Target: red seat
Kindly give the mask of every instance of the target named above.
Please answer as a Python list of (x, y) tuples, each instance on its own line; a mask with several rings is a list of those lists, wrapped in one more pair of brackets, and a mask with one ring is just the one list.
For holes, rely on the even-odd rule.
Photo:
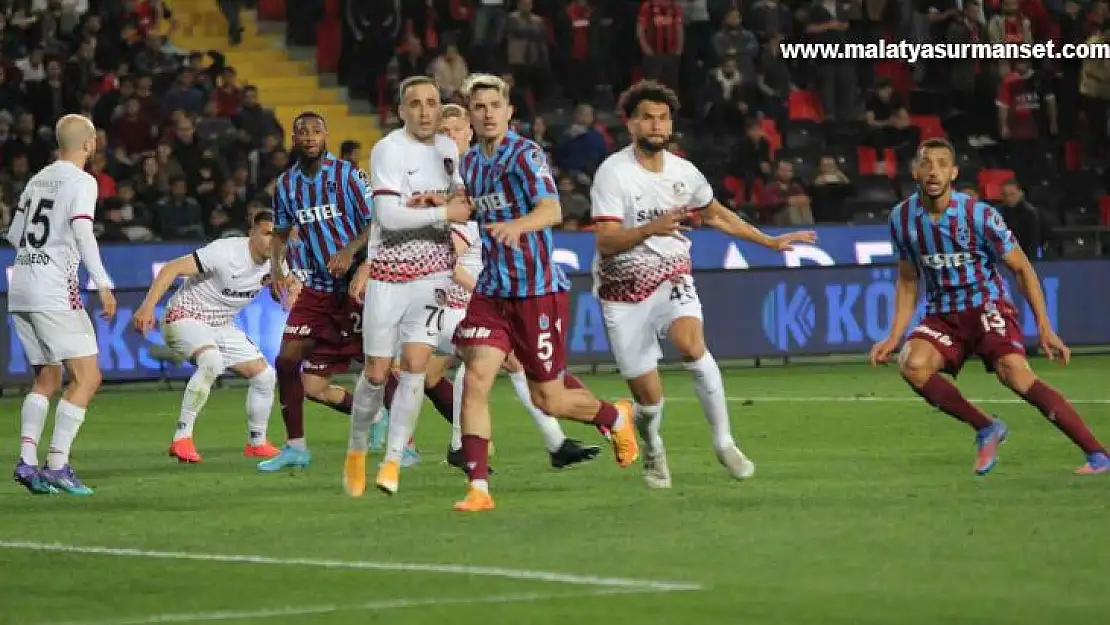
[(1012, 170), (1002, 169), (985, 169), (980, 171), (978, 181), (982, 196), (989, 201), (993, 201), (998, 200), (1001, 196), (1001, 190), (1004, 184), (1013, 179), (1015, 175)]
[(285, 6), (285, 0), (259, 0), (258, 9), (258, 19), (264, 21), (285, 21), (286, 17)]
[(340, 44), (342, 36), (342, 27), (338, 19), (328, 18), (316, 24), (316, 55), (317, 71), (324, 73), (332, 73), (337, 72), (341, 53)]
[(795, 90), (790, 93), (788, 101), (788, 112), (790, 120), (803, 121), (811, 121), (820, 122), (824, 120), (823, 112), (819, 98), (815, 92), (807, 90)]
[(1110, 226), (1110, 195), (1104, 195), (1099, 200), (1099, 205), (1100, 225), (1105, 226)]
[(724, 178), (724, 185), (726, 189), (731, 195), (733, 200), (736, 205), (741, 205), (746, 201), (744, 181), (738, 177), (729, 175)]
[(1065, 156), (1065, 169), (1068, 171), (1077, 171), (1083, 169), (1083, 149), (1081, 143), (1075, 140), (1071, 140), (1066, 142), (1064, 146)]
[(891, 178), (896, 178), (898, 165), (896, 155), (893, 149), (889, 148), (884, 150), (881, 162), (876, 148), (868, 146), (857, 146), (858, 173), (863, 176), (878, 175), (885, 175)]
[(782, 146), (782, 138), (773, 119), (767, 118), (761, 119), (761, 126), (769, 144), (771, 149), (771, 157), (774, 158), (776, 154)]
[(911, 124), (919, 129), (922, 141), (934, 138), (945, 138), (946, 134), (939, 116), (935, 115), (910, 115)]

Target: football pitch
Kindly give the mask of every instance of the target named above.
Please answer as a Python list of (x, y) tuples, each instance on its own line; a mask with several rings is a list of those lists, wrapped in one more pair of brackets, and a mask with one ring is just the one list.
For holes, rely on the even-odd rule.
[[(216, 389), (196, 427), (202, 465), (180, 465), (166, 457), (180, 391), (108, 389), (95, 400), (74, 450), (74, 465), (96, 495), (32, 497), (14, 484), (0, 485), (0, 624), (280, 623), (538, 624), (675, 625), (694, 623), (773, 625), (949, 624), (1066, 625), (1102, 621), (1110, 608), (1106, 563), (1110, 553), (1110, 477), (1072, 477), (1083, 457), (1035, 410), (1022, 404), (974, 365), (959, 380), (966, 393), (1007, 420), (1013, 432), (992, 475), (974, 478), (972, 431), (926, 406), (903, 386), (894, 370), (844, 365), (726, 370), (734, 433), (759, 470), (747, 483), (730, 482), (710, 451), (708, 430), (685, 373), (670, 373), (663, 428), (675, 484), (670, 491), (648, 491), (637, 466), (621, 472), (607, 448), (595, 462), (559, 473), (549, 468), (540, 438), (506, 382), (495, 392), (493, 486), (497, 510), (467, 517), (449, 509), (464, 493), (464, 477), (441, 463), (449, 429), (426, 403), (416, 437), (425, 461), (402, 473), (401, 491), (392, 499), (373, 491), (358, 500), (342, 495), (340, 475), (346, 436), (346, 418), (313, 405), (306, 416), (314, 464), (308, 471), (262, 476), (242, 454), (244, 388)], [(1110, 357), (1081, 356), (1067, 369), (1036, 361), (1042, 375), (1071, 397), (1099, 435), (1110, 440)], [(5, 458), (15, 462), (19, 398), (0, 399)], [(583, 379), (603, 396), (622, 397), (624, 385), (616, 376), (595, 375)], [(569, 436), (601, 443), (593, 428), (566, 423)], [(283, 433), (276, 407), (270, 436), (280, 443)]]

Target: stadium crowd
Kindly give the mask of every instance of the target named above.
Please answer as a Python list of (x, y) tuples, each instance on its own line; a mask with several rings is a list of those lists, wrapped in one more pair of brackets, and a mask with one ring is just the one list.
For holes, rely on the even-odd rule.
[[(547, 148), (558, 171), (568, 229), (589, 228), (589, 179), (604, 157), (628, 140), (614, 107), (616, 95), (639, 76), (656, 78), (680, 91), (684, 107), (673, 149), (695, 160), (736, 211), (759, 223), (880, 222), (890, 207), (914, 188), (906, 166), (919, 139), (946, 134), (961, 148), (961, 178), (967, 187), (998, 203), (1012, 221), (1041, 247), (1059, 227), (1110, 224), (1106, 161), (1110, 156), (1110, 59), (1054, 62), (936, 61), (911, 66), (895, 61), (785, 60), (778, 42), (835, 42), (902, 38), (920, 42), (1110, 42), (1110, 11), (1107, 0), (1079, 2), (1052, 0), (829, 0), (757, 0), (405, 0), (346, 5), (341, 79), (355, 95), (374, 99), (385, 126), (395, 123), (392, 95), (400, 79), (423, 72), (436, 78), (445, 101), (456, 99), (462, 80), (472, 71), (494, 71), (513, 82), (518, 129)], [(106, 242), (210, 238), (242, 232), (249, 210), (269, 203), (274, 179), (290, 160), (282, 127), (254, 86), (239, 84), (234, 68), (216, 51), (186, 51), (172, 46), (173, 14), (155, 0), (0, 0), (0, 222), (6, 225), (27, 177), (51, 159), (52, 123), (66, 112), (84, 112), (102, 129), (102, 149), (90, 167), (100, 183), (99, 235)], [(286, 3), (290, 44), (312, 44), (314, 22), (323, 19), (323, 0)], [(362, 146), (346, 140), (341, 154), (355, 159)]]

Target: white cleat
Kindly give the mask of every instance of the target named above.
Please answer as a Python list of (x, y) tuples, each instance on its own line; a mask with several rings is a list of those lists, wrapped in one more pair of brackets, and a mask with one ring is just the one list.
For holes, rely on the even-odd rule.
[(755, 464), (746, 457), (735, 444), (726, 448), (715, 450), (719, 463), (726, 468), (732, 478), (739, 480), (744, 480), (753, 476), (756, 468)]
[(649, 488), (656, 489), (669, 489), (672, 485), (671, 476), (665, 451), (661, 446), (653, 453), (649, 454), (645, 452), (643, 459), (643, 477), (646, 484)]

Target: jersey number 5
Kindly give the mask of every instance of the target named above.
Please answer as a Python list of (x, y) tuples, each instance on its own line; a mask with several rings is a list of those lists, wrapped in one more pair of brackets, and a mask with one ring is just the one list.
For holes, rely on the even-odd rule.
[[(49, 212), (54, 208), (54, 201), (50, 199), (40, 199), (35, 207), (32, 215), (31, 208), (31, 203), (29, 199), (23, 208), (26, 217), (23, 233), (20, 240), (20, 247), (30, 246), (37, 249), (42, 248), (50, 237), (50, 229)], [(31, 230), (32, 226), (37, 226), (37, 232)]]

